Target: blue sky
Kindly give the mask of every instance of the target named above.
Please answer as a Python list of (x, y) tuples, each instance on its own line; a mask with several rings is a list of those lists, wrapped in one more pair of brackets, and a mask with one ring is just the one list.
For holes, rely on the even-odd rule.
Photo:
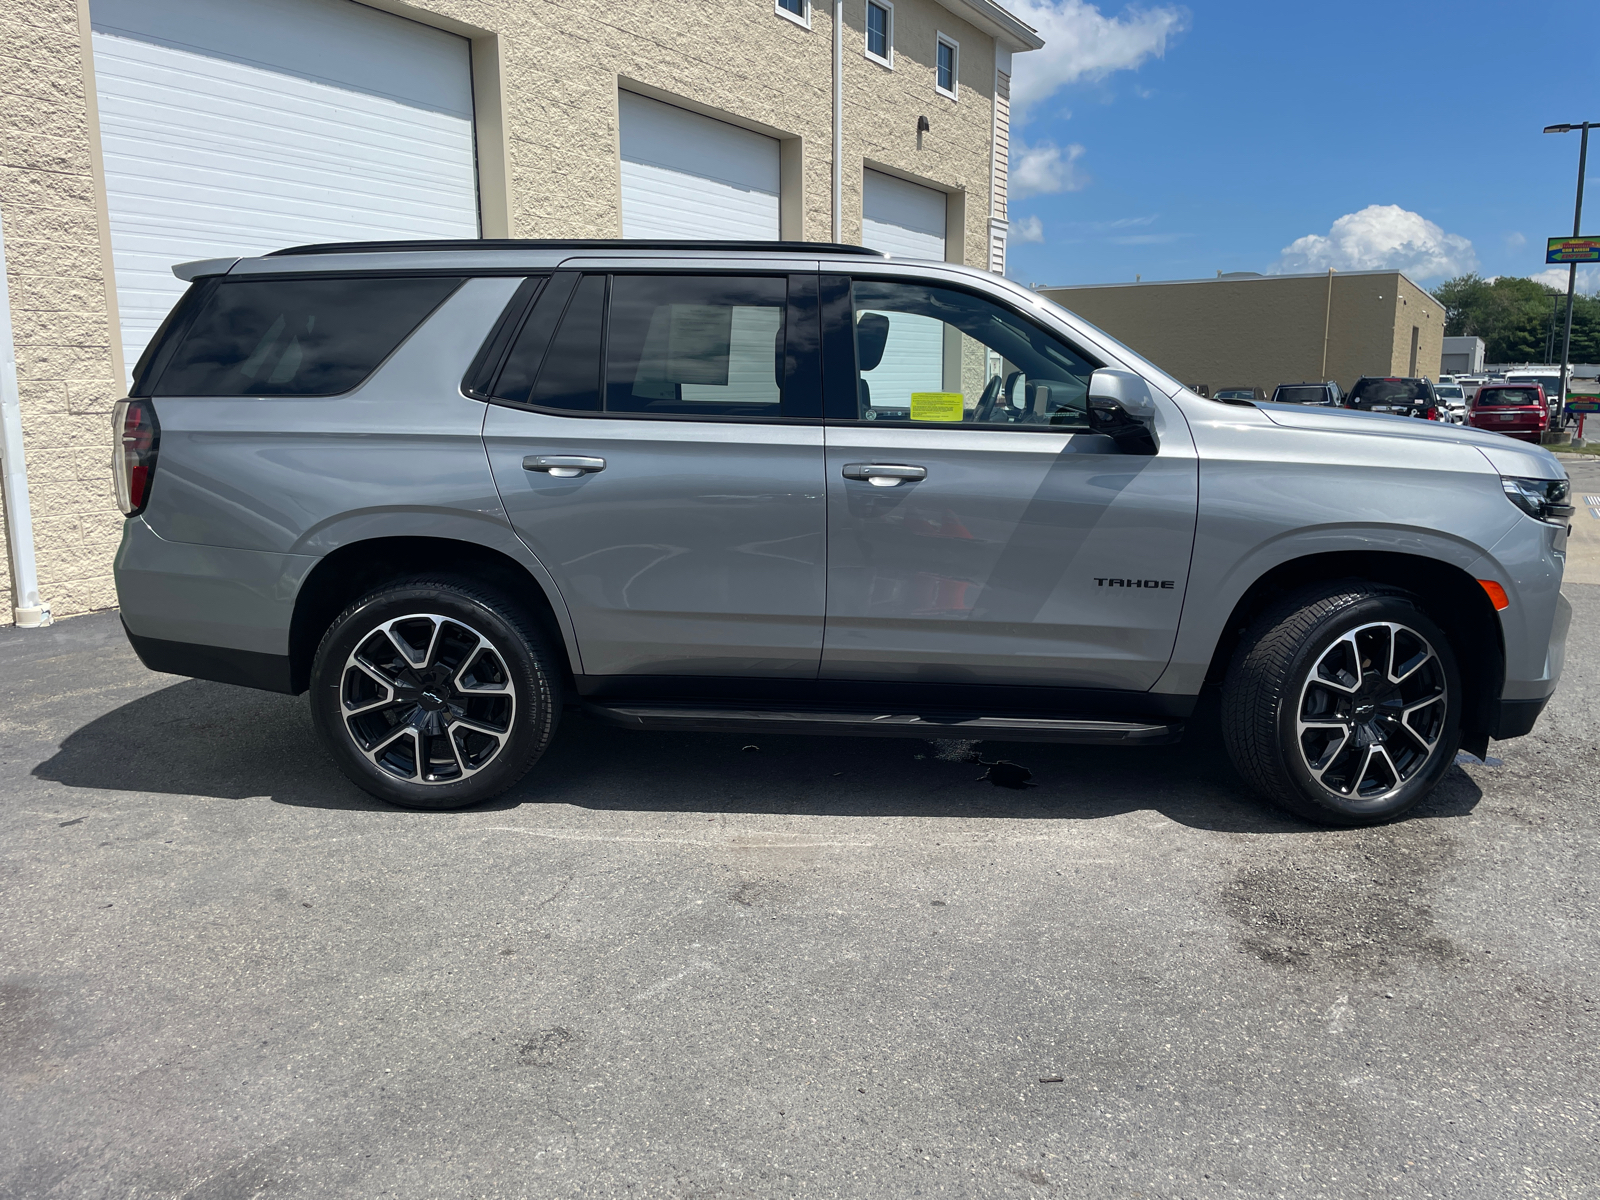
[[(1072, 0), (1020, 0), (1006, 5), (1053, 37), (1046, 50), (1016, 58), (1015, 80), (1027, 104), (1014, 130), (1012, 231), (1007, 274), (1025, 283), (1062, 284), (1205, 277), (1217, 272), (1398, 266), (1426, 285), (1476, 264), (1482, 275), (1544, 272), (1544, 238), (1571, 232), (1579, 136), (1541, 134), (1544, 124), (1600, 118), (1600, 2), (1462, 3), (1348, 0), (1341, 5), (1204, 0), (1127, 9)], [(1592, 131), (1584, 233), (1600, 231), (1600, 131)], [(1598, 272), (1579, 279), (1585, 291), (1600, 285)]]

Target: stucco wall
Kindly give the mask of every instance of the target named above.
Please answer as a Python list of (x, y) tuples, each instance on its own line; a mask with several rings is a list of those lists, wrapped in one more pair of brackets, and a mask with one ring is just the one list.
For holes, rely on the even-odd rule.
[[(1261, 388), (1269, 395), (1276, 384), (1334, 379), (1347, 389), (1361, 375), (1404, 374), (1408, 364), (1412, 325), (1419, 327), (1418, 373), (1436, 375), (1442, 339), (1444, 308), (1397, 272), (1336, 274), (1329, 276), (1279, 276), (1042, 290), (1045, 295), (1096, 324), (1191, 386)], [(1323, 373), (1324, 331), (1327, 357)]]
[[(784, 235), (822, 241), (831, 237), (831, 4), (814, 3), (809, 30), (774, 14), (772, 0), (720, 0), (620, 7), (589, 0), (369, 0), (370, 4), (472, 37), (484, 226), (486, 236), (620, 236), (617, 89), (630, 87), (788, 139), (785, 209), (799, 219)], [(114, 605), (111, 563), (122, 525), (110, 492), (111, 405), (123, 393), (103, 196), (97, 173), (87, 0), (8, 0), (0, 9), (0, 187), (41, 595), (58, 617)], [(864, 163), (952, 192), (962, 218), (959, 258), (980, 267), (986, 263), (994, 40), (930, 0), (896, 0), (895, 69), (888, 72), (863, 55), (865, 0), (846, 0), (843, 240), (859, 243)], [(958, 102), (939, 95), (934, 87), (935, 30), (960, 42)], [(933, 129), (918, 143), (915, 118), (926, 115)], [(7, 575), (0, 624), (12, 616)]]
[[(56, 613), (82, 612), (114, 604), (110, 564), (123, 524), (113, 502), (109, 469), (111, 449), (110, 409), (119, 391), (108, 282), (92, 150), (91, 100), (86, 91), (83, 51), (87, 36), (77, 0), (7, 0), (0, 18), (0, 128), (0, 219), (3, 223), (34, 534), (43, 597)], [(3, 620), (9, 621), (12, 607), (8, 572)]]

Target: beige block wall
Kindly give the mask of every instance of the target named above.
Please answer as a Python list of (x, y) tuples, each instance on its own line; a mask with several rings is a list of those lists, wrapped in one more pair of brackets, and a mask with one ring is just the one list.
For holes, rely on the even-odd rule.
[[(114, 604), (110, 562), (122, 529), (110, 484), (111, 406), (121, 393), (103, 216), (98, 200), (91, 96), (86, 86), (87, 22), (78, 0), (8, 0), (0, 17), (0, 203), (16, 350), (21, 414), (42, 597), (56, 613), (85, 612)], [(7, 564), (2, 621), (9, 622), (13, 603)]]
[(1412, 325), (1419, 329), (1418, 372), (1435, 375), (1442, 347), (1444, 308), (1398, 272), (1309, 276), (1267, 276), (1245, 279), (1047, 289), (1042, 293), (1099, 326), (1187, 384), (1211, 387), (1256, 387), (1269, 395), (1277, 384), (1332, 379), (1347, 389), (1362, 375), (1406, 374)]
[[(488, 236), (620, 236), (617, 89), (641, 90), (785, 138), (785, 237), (831, 238), (832, 5), (814, 3), (809, 30), (774, 14), (772, 0), (711, 0), (618, 8), (595, 0), (559, 3), (518, 0), (368, 0), (381, 8), (472, 37), (484, 234)], [(59, 617), (115, 605), (110, 566), (122, 525), (110, 492), (111, 405), (122, 393), (120, 355), (90, 79), (87, 0), (7, 0), (0, 15), (0, 187), (41, 595)], [(843, 184), (843, 240), (859, 243), (864, 164), (951, 192), (951, 258), (986, 263), (994, 41), (930, 0), (896, 0), (895, 70), (888, 71), (864, 57), (865, 0), (847, 0), (844, 42), (845, 138)], [(933, 87), (936, 31), (960, 43), (958, 101), (940, 96)], [(917, 144), (916, 117), (926, 115), (932, 127)], [(8, 570), (0, 624), (11, 617)]]

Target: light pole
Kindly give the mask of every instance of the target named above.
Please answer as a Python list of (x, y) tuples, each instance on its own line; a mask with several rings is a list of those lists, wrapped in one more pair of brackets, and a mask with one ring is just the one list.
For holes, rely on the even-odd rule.
[[(1583, 122), (1578, 124), (1559, 124), (1545, 127), (1543, 133), (1562, 133), (1581, 130), (1580, 153), (1575, 210), (1573, 238), (1581, 237), (1580, 228), (1584, 186), (1588, 134), (1591, 127), (1600, 123)], [(1563, 428), (1565, 419), (1565, 405), (1568, 387), (1568, 377), (1572, 320), (1577, 262), (1569, 263), (1569, 279), (1567, 293), (1564, 340), (1559, 382), (1561, 393)]]

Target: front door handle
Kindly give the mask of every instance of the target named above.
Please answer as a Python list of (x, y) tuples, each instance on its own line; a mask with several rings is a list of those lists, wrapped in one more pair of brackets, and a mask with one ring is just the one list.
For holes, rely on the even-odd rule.
[(522, 464), (524, 471), (549, 473), (552, 477), (571, 478), (604, 470), (607, 462), (602, 458), (590, 456), (556, 455), (529, 455), (524, 458)]
[(884, 487), (898, 486), (902, 481), (918, 481), (926, 478), (927, 472), (925, 467), (915, 465), (851, 463), (844, 465), (842, 473), (845, 478), (855, 480), (864, 480), (875, 486)]

